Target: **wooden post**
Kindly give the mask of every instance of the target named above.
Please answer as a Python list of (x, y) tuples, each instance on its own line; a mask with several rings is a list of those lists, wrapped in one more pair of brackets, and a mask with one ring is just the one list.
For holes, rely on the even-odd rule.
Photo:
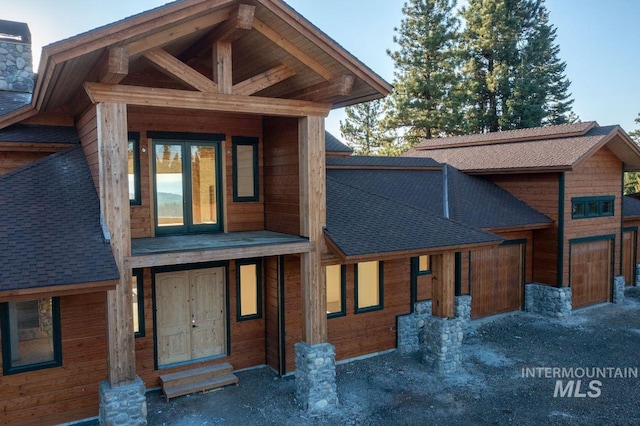
[(447, 318), (453, 318), (455, 315), (454, 309), (455, 295), (455, 253), (451, 252), (431, 256), (432, 284), (432, 315), (436, 317)]
[(300, 232), (302, 236), (308, 237), (312, 247), (311, 252), (301, 254), (301, 269), (303, 337), (308, 344), (313, 345), (326, 342), (327, 337), (326, 299), (324, 269), (321, 264), (321, 257), (323, 246), (323, 228), (326, 223), (325, 147), (324, 142), (324, 118), (314, 116), (299, 119), (299, 175), (300, 197)]
[(107, 306), (106, 310), (108, 331), (108, 381), (112, 387), (135, 380), (135, 349), (131, 284), (131, 271), (125, 267), (125, 261), (131, 254), (130, 215), (128, 184), (127, 140), (127, 109), (125, 104), (115, 103), (98, 103), (96, 107), (100, 184), (100, 202), (102, 215), (110, 233), (112, 250), (120, 273), (120, 281), (116, 289), (107, 292)]
[(232, 80), (232, 43), (228, 41), (216, 41), (213, 46), (213, 62), (214, 80), (218, 88), (218, 93), (223, 94), (232, 94), (233, 81)]

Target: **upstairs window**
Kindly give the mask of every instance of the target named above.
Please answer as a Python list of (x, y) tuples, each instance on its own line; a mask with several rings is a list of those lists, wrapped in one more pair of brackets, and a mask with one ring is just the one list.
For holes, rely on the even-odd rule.
[(589, 218), (614, 216), (614, 206), (615, 196), (598, 196), (596, 197), (578, 197), (572, 198), (572, 218), (575, 219)]
[(259, 181), (258, 158), (258, 138), (250, 137), (234, 137), (232, 139), (233, 184), (233, 194), (234, 202), (246, 202), (259, 200)]

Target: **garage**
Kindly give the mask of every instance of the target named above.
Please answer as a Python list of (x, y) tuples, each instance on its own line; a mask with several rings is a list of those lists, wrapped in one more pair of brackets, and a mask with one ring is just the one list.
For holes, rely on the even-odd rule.
[(471, 252), (471, 265), (470, 276), (472, 303), (471, 317), (475, 319), (522, 309), (524, 278), (524, 270), (525, 240), (504, 241), (499, 247)]
[(613, 236), (604, 236), (570, 241), (570, 286), (572, 290), (572, 308), (578, 308), (600, 303), (608, 302), (610, 300), (613, 263)]
[(631, 228), (624, 228), (622, 250), (622, 275), (624, 276), (626, 285), (629, 286), (635, 284), (636, 255), (637, 249), (637, 227)]

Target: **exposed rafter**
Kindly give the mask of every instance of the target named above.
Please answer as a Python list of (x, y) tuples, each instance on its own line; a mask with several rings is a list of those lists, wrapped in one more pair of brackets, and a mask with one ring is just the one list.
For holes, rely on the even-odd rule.
[(286, 95), (284, 98), (304, 100), (319, 102), (331, 102), (339, 98), (350, 95), (354, 84), (354, 77), (350, 75), (345, 75), (311, 86)]
[(251, 6), (246, 4), (240, 4), (237, 8), (230, 12), (228, 20), (221, 24), (212, 31), (212, 39), (215, 41), (232, 42), (238, 39), (248, 31), (252, 29), (255, 11), (255, 6)]
[(157, 49), (145, 53), (144, 57), (151, 61), (154, 66), (164, 73), (179, 80), (193, 88), (203, 92), (209, 92), (213, 93), (217, 92), (217, 86), (214, 82), (168, 53), (162, 49)]
[(284, 65), (280, 65), (237, 84), (233, 86), (233, 93), (237, 95), (251, 95), (267, 88), (295, 75), (294, 71)]
[(133, 105), (184, 109), (231, 112), (266, 115), (301, 117), (313, 116), (326, 117), (330, 112), (331, 104), (294, 100), (209, 93), (181, 90), (119, 85), (111, 85), (99, 83), (85, 83), (84, 87), (92, 103), (112, 102)]
[(98, 81), (103, 83), (116, 84), (120, 83), (127, 75), (129, 71), (129, 55), (125, 47), (114, 47), (107, 50), (101, 59), (99, 63), (97, 72), (98, 76)]

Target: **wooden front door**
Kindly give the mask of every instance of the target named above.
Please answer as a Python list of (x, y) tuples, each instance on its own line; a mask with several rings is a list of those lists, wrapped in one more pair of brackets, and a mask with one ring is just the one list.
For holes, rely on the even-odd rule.
[(224, 354), (226, 350), (225, 275), (224, 268), (212, 268), (160, 273), (155, 275), (157, 353), (159, 366), (199, 359)]
[(475, 319), (512, 311), (520, 310), (522, 306), (522, 299), (524, 279), (523, 271), (524, 259), (524, 243), (502, 245), (495, 248), (475, 251), (471, 255), (471, 292), (472, 300), (471, 317)]
[(573, 308), (578, 308), (595, 304), (609, 301), (611, 291), (612, 271), (612, 254), (613, 256), (612, 244), (613, 240), (607, 239), (599, 240), (571, 244), (570, 274), (571, 272), (570, 285), (572, 292), (572, 304)]
[(622, 262), (622, 275), (624, 276), (626, 285), (633, 285), (635, 281), (635, 276), (636, 252), (637, 230), (625, 230), (623, 233)]

